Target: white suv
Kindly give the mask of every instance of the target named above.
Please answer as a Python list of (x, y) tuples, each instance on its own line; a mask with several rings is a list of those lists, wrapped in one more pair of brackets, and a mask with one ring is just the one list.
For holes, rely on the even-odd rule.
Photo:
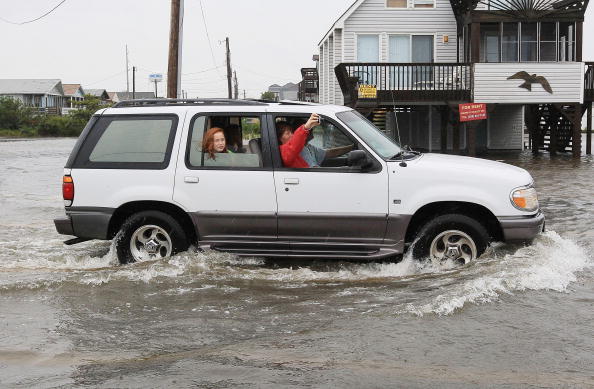
[[(411, 248), (415, 257), (464, 263), (479, 257), (491, 241), (529, 241), (544, 229), (544, 215), (540, 212), (532, 177), (523, 169), (493, 161), (448, 155), (424, 154), (403, 149), (357, 112), (344, 106), (229, 100), (141, 100), (120, 103), (97, 112), (87, 125), (75, 146), (65, 167), (63, 187), (66, 218), (54, 220), (58, 233), (78, 237), (65, 242), (71, 244), (91, 239), (116, 239), (117, 256), (122, 263), (158, 259), (186, 250), (190, 245), (249, 256), (366, 259), (379, 259), (398, 255)], [(305, 123), (312, 113), (320, 114), (321, 124), (311, 129), (308, 143), (323, 151), (320, 166), (308, 168), (290, 168), (283, 166), (276, 129), (280, 123), (296, 128)], [(228, 152), (213, 154), (204, 148), (205, 132), (214, 127), (223, 129)], [(352, 150), (342, 155), (335, 155), (328, 150), (345, 149)]]

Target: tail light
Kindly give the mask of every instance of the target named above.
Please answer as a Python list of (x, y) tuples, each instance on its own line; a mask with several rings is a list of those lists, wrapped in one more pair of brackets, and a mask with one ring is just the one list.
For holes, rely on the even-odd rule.
[(65, 206), (69, 206), (71, 205), (74, 198), (74, 184), (73, 180), (71, 176), (64, 175), (63, 178), (62, 192), (65, 205)]

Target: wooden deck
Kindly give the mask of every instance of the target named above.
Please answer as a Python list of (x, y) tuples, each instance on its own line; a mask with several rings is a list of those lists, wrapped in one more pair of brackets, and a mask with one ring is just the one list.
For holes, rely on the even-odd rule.
[[(335, 73), (342, 91), (346, 105), (353, 107), (389, 107), (395, 104), (410, 103), (430, 103), (439, 104), (465, 102), (470, 102), (473, 81), (471, 64), (462, 63), (341, 63), (335, 69)], [(360, 96), (359, 88), (363, 85), (368, 85), (376, 88), (377, 93), (375, 98), (367, 98)]]

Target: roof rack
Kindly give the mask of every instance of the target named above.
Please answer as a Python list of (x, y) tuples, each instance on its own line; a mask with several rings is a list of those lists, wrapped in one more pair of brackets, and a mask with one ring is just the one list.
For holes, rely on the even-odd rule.
[(121, 101), (112, 106), (112, 108), (137, 107), (145, 107), (149, 106), (153, 107), (158, 106), (196, 106), (219, 105), (265, 105), (265, 101), (245, 100), (223, 99), (147, 99), (129, 100)]
[(252, 101), (262, 103), (270, 104), (289, 105), (314, 105), (315, 103), (306, 102), (302, 101), (286, 100), (282, 100), (278, 101), (265, 99), (248, 99), (245, 101)]

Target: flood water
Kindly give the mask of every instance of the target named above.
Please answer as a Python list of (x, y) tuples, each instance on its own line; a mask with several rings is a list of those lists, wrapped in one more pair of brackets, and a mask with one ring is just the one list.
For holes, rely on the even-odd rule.
[(61, 196), (61, 170), (75, 141), (71, 139), (23, 141), (0, 141), (0, 387), (116, 387), (283, 388), (295, 387), (408, 388), (550, 388), (593, 388), (594, 384), (594, 162), (591, 156), (574, 161), (570, 156), (534, 157), (528, 152), (489, 156), (527, 169), (535, 179), (548, 230), (529, 246), (495, 245), (477, 262), (459, 269), (443, 270), (422, 266), (405, 257), (401, 263), (297, 262), (268, 262), (218, 253), (183, 253), (167, 261), (119, 266), (108, 242), (94, 241), (65, 247), (51, 220), (64, 214)]

